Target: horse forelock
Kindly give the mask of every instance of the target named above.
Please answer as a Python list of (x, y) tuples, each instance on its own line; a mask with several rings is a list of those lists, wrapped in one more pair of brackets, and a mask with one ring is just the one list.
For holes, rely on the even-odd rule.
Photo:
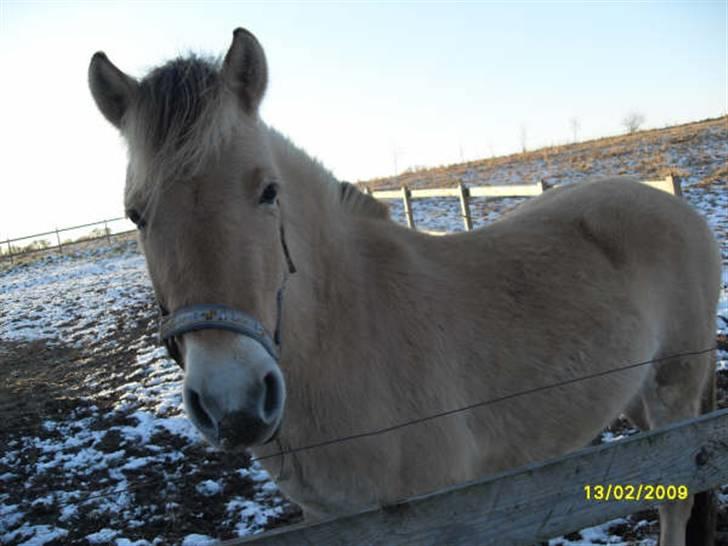
[(175, 59), (153, 70), (140, 81), (138, 94), (129, 114), (124, 122), (123, 133), (128, 143), (130, 157), (127, 194), (142, 195), (147, 201), (157, 193), (163, 181), (170, 182), (195, 176), (210, 157), (218, 154), (225, 143), (231, 138), (237, 117), (230, 110), (230, 101), (226, 101), (225, 87), (220, 76), (220, 60), (191, 55), (187, 57)]

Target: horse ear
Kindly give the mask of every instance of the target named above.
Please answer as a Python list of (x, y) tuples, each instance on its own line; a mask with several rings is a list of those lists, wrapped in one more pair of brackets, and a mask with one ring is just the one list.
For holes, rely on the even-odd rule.
[(242, 28), (237, 28), (233, 34), (233, 42), (225, 57), (222, 70), (222, 78), (241, 102), (242, 107), (250, 114), (255, 114), (261, 102), (267, 86), (268, 74), (266, 58), (262, 47), (253, 34)]
[(138, 82), (118, 69), (106, 56), (103, 52), (98, 52), (93, 55), (90, 63), (88, 73), (89, 86), (93, 97), (100, 111), (115, 127), (120, 128), (122, 119), (138, 90)]

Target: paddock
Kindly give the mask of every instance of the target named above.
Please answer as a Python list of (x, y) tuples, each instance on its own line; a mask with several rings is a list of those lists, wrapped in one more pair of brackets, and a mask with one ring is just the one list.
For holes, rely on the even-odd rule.
[[(176, 528), (163, 534), (170, 543), (192, 536), (229, 538), (245, 528), (252, 532), (296, 522), (296, 511), (266, 486), (261, 474), (244, 458), (225, 459), (213, 454), (191, 439), (192, 432), (185, 425), (186, 418), (175, 410), (179, 373), (155, 346), (156, 319), (150, 299), (129, 299), (129, 286), (147, 281), (143, 263), (133, 248), (118, 244), (113, 240), (112, 254), (74, 257), (74, 251), (3, 274), (2, 306), (9, 311), (0, 318), (3, 360), (9, 366), (21, 365), (30, 377), (8, 370), (4, 391), (2, 435), (7, 446), (0, 468), (8, 492), (15, 496), (19, 483), (30, 483), (29, 495), (2, 500), (25, 510), (18, 524), (5, 528), (5, 534), (23, 528), (29, 537), (45, 525), (48, 533), (67, 529), (67, 539), (116, 528), (119, 535), (135, 539), (153, 537), (167, 510), (155, 500), (159, 497), (171, 506)], [(720, 230), (721, 199), (688, 187), (688, 199), (707, 213), (715, 229)], [(355, 527), (379, 527), (371, 522), (382, 518), (407, 526), (408, 503), (374, 516), (364, 516)], [(45, 316), (27, 310), (15, 293), (44, 301)], [(114, 312), (98, 322), (99, 301), (117, 301)], [(113, 458), (119, 448), (137, 456), (126, 469)], [(91, 289), (89, 305), (72, 310), (85, 285)], [(149, 523), (138, 527), (127, 527), (133, 513), (144, 514)], [(9, 413), (7, 404), (23, 393), (23, 405)], [(73, 466), (71, 462), (89, 456), (98, 464)], [(472, 205), (475, 225), (483, 221), (479, 204)], [(589, 504), (579, 497), (571, 503), (572, 508), (589, 509)], [(623, 515), (639, 506), (632, 502), (617, 506)], [(462, 218), (452, 215), (451, 229), (463, 229)], [(37, 278), (31, 285), (17, 277), (22, 271)], [(75, 393), (57, 389), (63, 384), (77, 384)], [(229, 503), (240, 508), (239, 516), (225, 510)], [(613, 518), (614, 514), (594, 515), (594, 522)], [(68, 266), (73, 266), (79, 282), (69, 279)], [(174, 484), (174, 475), (185, 476), (186, 485)], [(59, 441), (57, 435), (63, 431), (73, 442)], [(564, 492), (554, 488), (549, 503)], [(475, 499), (484, 499), (481, 492), (464, 494)], [(625, 429), (613, 429), (608, 436), (622, 435)], [(724, 362), (728, 354), (719, 351), (719, 362)], [(415, 199), (414, 212), (425, 203)], [(524, 497), (538, 503), (540, 498), (528, 494)], [(179, 460), (173, 445), (182, 446)], [(641, 525), (642, 533), (649, 532), (650, 525)], [(53, 369), (47, 369), (44, 362), (55, 362)], [(459, 205), (457, 198), (451, 198), (457, 212)], [(159, 453), (148, 446), (163, 446)], [(418, 228), (438, 227), (422, 223)], [(63, 317), (79, 316), (73, 322)], [(521, 480), (533, 474), (530, 468)], [(238, 491), (248, 491), (248, 500)], [(45, 471), (35, 473), (36, 464)], [(723, 386), (721, 399), (727, 397)], [(685, 465), (695, 464), (686, 458)]]

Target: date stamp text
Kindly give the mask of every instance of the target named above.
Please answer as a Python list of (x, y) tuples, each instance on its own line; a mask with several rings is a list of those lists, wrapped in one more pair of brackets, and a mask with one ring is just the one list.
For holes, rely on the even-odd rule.
[(687, 485), (640, 484), (584, 484), (585, 499), (588, 501), (595, 501), (599, 502), (610, 501), (665, 501), (686, 500), (689, 496), (689, 491)]

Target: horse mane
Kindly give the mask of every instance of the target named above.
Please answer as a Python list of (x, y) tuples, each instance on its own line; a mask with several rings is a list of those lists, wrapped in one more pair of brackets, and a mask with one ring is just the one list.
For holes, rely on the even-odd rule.
[(347, 208), (356, 215), (381, 219), (390, 220), (390, 214), (389, 207), (385, 204), (360, 190), (354, 185), (348, 182), (340, 182), (340, 201), (342, 205)]

